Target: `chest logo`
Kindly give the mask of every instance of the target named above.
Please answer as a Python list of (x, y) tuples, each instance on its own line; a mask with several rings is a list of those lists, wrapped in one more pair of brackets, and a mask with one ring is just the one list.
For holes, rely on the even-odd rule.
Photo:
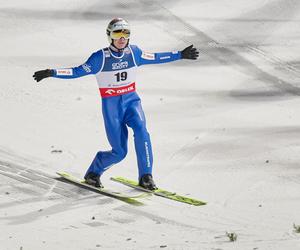
[(128, 67), (128, 63), (127, 61), (123, 61), (123, 63), (121, 60), (120, 62), (112, 63), (112, 70), (116, 70), (123, 69)]

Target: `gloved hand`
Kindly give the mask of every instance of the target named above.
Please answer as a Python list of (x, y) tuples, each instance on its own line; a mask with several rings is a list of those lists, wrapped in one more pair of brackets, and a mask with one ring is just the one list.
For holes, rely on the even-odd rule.
[(36, 71), (33, 76), (34, 77), (34, 81), (35, 80), (38, 82), (45, 78), (50, 77), (54, 75), (54, 70), (50, 69), (48, 69), (44, 70)]
[(193, 48), (193, 45), (191, 45), (185, 48), (185, 49), (181, 51), (181, 55), (182, 59), (189, 59), (196, 60), (199, 55), (199, 53), (196, 48)]

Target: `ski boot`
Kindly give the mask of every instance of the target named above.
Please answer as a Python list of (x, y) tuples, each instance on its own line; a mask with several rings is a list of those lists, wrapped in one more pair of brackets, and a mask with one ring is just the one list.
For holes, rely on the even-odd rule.
[(104, 187), (101, 182), (100, 179), (100, 175), (98, 175), (94, 173), (91, 172), (87, 174), (84, 178), (86, 183), (90, 185), (94, 186), (98, 188), (104, 188)]
[(157, 188), (154, 182), (151, 174), (147, 174), (143, 175), (139, 181), (139, 185), (144, 188), (150, 190), (156, 190)]

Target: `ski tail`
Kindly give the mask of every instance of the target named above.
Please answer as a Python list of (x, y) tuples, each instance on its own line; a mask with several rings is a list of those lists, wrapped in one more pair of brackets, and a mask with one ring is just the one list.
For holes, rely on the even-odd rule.
[(132, 196), (128, 196), (123, 194), (119, 192), (112, 191), (104, 188), (98, 188), (93, 186), (86, 183), (85, 180), (78, 178), (66, 172), (57, 172), (57, 174), (65, 180), (82, 188), (85, 188), (109, 197), (117, 199), (132, 205), (139, 206), (144, 205), (143, 203), (137, 200), (135, 199), (143, 197), (143, 195)]

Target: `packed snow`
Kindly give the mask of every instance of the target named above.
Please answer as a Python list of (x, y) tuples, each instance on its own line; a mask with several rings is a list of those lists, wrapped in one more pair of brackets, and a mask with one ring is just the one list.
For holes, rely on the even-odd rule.
[[(268, 250), (300, 250), (300, 233), (296, 231), (300, 224), (300, 98), (300, 1), (296, 0), (188, 0), (159, 1), (131, 0), (127, 1), (31, 0), (0, 0), (0, 116), (0, 250), (39, 250), (150, 249)], [(159, 187), (208, 202), (206, 206), (193, 206), (154, 196), (139, 199), (146, 205), (136, 207), (115, 199), (86, 190), (57, 179), (56, 171), (67, 171), (81, 178), (98, 150), (110, 149), (106, 138), (101, 111), (101, 100), (95, 78), (91, 76), (70, 80), (47, 78), (36, 84), (32, 77), (34, 71), (50, 68), (72, 67), (82, 64), (95, 51), (108, 45), (105, 29), (108, 23), (113, 17), (123, 17), (130, 22), (132, 35), (130, 41), (146, 51), (155, 52), (181, 50), (193, 43), (201, 54), (197, 61), (182, 60), (167, 64), (139, 67), (137, 90), (141, 98), (152, 140), (154, 155), (154, 179)], [(137, 180), (137, 167), (132, 135), (130, 131), (129, 152), (125, 160), (114, 166), (102, 176), (102, 182), (108, 188), (129, 194), (136, 194), (136, 191), (111, 181), (111, 176), (121, 176)], [(230, 233), (237, 236), (236, 242), (230, 241)]]

